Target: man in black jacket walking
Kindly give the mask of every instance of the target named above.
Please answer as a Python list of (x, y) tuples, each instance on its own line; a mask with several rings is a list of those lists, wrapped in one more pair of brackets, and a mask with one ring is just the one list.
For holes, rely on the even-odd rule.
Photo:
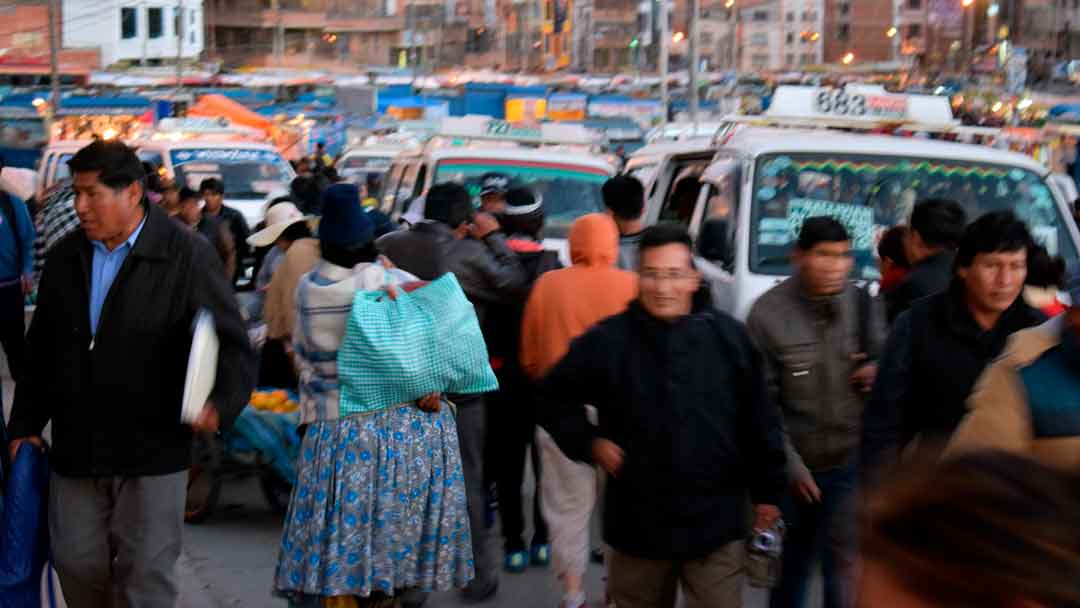
[[(50, 531), (54, 561), (69, 606), (110, 607), (115, 589), (127, 606), (173, 606), (178, 594), (175, 566), (179, 556), (192, 431), (213, 432), (230, 425), (246, 402), (253, 383), (253, 357), (235, 299), (213, 251), (204, 239), (183, 229), (144, 197), (144, 171), (134, 151), (121, 143), (98, 141), (80, 150), (68, 163), (74, 175), (75, 205), (81, 228), (52, 249), (41, 279), (37, 307), (28, 336), (28, 354), (24, 377), (18, 384), (9, 427), (13, 454), (24, 441), (41, 446), (40, 433), (52, 421)], [(208, 309), (215, 321), (220, 344), (216, 383), (208, 401), (193, 425), (181, 424), (180, 416), (193, 319), (199, 309)]]
[(909, 229), (905, 235), (904, 249), (912, 269), (904, 280), (885, 296), (888, 322), (892, 323), (903, 312), (907, 310), (919, 299), (946, 291), (953, 275), (953, 262), (957, 244), (964, 231), (967, 217), (963, 209), (956, 201), (937, 199), (927, 199), (916, 204), (911, 216)]
[(871, 398), (864, 410), (859, 469), (865, 481), (872, 482), (881, 468), (893, 464), (905, 448), (914, 443), (925, 450), (943, 447), (967, 413), (966, 401), (983, 369), (1001, 353), (1011, 333), (1043, 323), (1045, 315), (1025, 303), (1022, 292), (1027, 273), (1027, 253), (1033, 242), (1025, 224), (1010, 212), (995, 212), (984, 215), (968, 227), (961, 240), (956, 257), (954, 278), (948, 290), (920, 301), (897, 319), (884, 349)]
[[(609, 474), (604, 515), (604, 540), (611, 548), (608, 587), (610, 599), (621, 608), (666, 608), (675, 606), (676, 588), (681, 582), (690, 608), (741, 605), (743, 542), (747, 534), (745, 506), (748, 492), (755, 507), (755, 528), (769, 528), (780, 515), (776, 506), (786, 490), (785, 456), (778, 408), (768, 397), (762, 358), (742, 325), (708, 304), (692, 261), (690, 237), (682, 227), (663, 224), (645, 230), (640, 247), (640, 298), (626, 311), (602, 322), (578, 339), (542, 383), (541, 423), (569, 458), (598, 464)], [(588, 423), (583, 405), (591, 404), (598, 410), (598, 426)]]
[(224, 205), (225, 186), (221, 180), (214, 178), (207, 178), (200, 183), (199, 192), (205, 202), (202, 218), (196, 229), (220, 249), (220, 228), (223, 223), (232, 234), (233, 245), (232, 249), (236, 264), (226, 266), (234, 269), (232, 281), (234, 284), (244, 272), (244, 264), (250, 252), (247, 240), (250, 235), (250, 229), (242, 213), (237, 210)]

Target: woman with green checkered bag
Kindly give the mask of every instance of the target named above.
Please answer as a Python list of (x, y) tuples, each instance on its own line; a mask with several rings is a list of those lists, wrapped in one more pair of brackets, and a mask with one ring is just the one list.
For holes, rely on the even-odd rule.
[[(324, 214), (319, 229), (323, 257), (312, 272), (301, 279), (297, 292), (297, 321), (293, 347), (300, 380), (301, 422), (305, 429), (297, 476), (284, 529), (274, 588), (298, 606), (391, 606), (404, 589), (436, 591), (465, 586), (474, 575), (465, 492), (454, 415), (434, 390), (392, 403), (375, 403), (364, 389), (354, 390), (359, 367), (370, 369), (381, 362), (396, 360), (405, 337), (386, 332), (378, 341), (360, 348), (345, 348), (358, 340), (353, 303), (395, 308), (414, 294), (400, 295), (395, 303), (387, 299), (416, 278), (376, 260), (373, 223), (361, 206), (357, 187), (338, 183), (324, 193)], [(383, 398), (391, 398), (401, 378), (382, 375)]]

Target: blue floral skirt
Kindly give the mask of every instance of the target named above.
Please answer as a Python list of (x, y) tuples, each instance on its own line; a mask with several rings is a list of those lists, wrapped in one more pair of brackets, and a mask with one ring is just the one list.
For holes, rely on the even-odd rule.
[(449, 407), (444, 406), (439, 413), (426, 413), (413, 406), (403, 406), (377, 412), (309, 425), (304, 437), (297, 466), (298, 472), (285, 525), (275, 579), (276, 592), (289, 596), (368, 596), (377, 590), (389, 595), (406, 587), (436, 592), (466, 585), (474, 574), (467, 505), (455, 419)]

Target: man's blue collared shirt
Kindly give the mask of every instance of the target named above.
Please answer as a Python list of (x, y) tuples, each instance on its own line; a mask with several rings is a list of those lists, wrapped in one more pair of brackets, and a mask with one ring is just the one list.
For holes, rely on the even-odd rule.
[(107, 295), (124, 261), (134, 246), (146, 222), (145, 216), (141, 223), (125, 242), (110, 252), (102, 241), (93, 241), (92, 274), (90, 284), (90, 323), (91, 331), (95, 337), (103, 305)]

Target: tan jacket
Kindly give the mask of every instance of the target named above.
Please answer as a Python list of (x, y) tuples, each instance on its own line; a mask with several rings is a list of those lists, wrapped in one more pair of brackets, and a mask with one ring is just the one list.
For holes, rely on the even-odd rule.
[(267, 289), (264, 311), (264, 318), (267, 325), (267, 336), (271, 339), (290, 338), (293, 334), (297, 316), (296, 293), (301, 277), (311, 271), (322, 257), (319, 241), (313, 238), (306, 238), (295, 241), (274, 273)]
[[(1003, 355), (985, 370), (968, 402), (969, 412), (951, 440), (946, 456), (983, 449), (998, 449), (1030, 456), (1051, 466), (1074, 472), (1080, 472), (1080, 434), (1068, 434), (1065, 428), (1053, 425), (1052, 421), (1038, 420), (1039, 415), (1033, 412), (1027, 388), (1022, 374), (1060, 344), (1060, 338), (1064, 325), (1064, 315), (1059, 315), (1042, 325), (1018, 332), (1011, 337)], [(1080, 398), (1072, 391), (1061, 391), (1058, 405), (1080, 407)], [(1038, 432), (1040, 427), (1051, 429), (1052, 433)]]

